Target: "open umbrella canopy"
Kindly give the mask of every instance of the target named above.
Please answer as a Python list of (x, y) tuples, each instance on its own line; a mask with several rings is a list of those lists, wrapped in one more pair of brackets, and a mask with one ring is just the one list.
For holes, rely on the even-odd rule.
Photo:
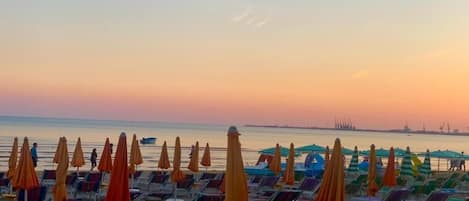
[(112, 170), (111, 177), (106, 196), (105, 201), (117, 201), (115, 200), (124, 201), (130, 201), (129, 182), (129, 177), (128, 160), (126, 133), (121, 133), (118, 143)]
[(224, 180), (224, 189), (222, 188), (225, 192), (225, 201), (248, 201), (248, 192), (246, 176), (244, 173), (244, 168), (242, 155), (241, 150), (241, 145), (239, 139), (240, 135), (236, 127), (233, 126), (228, 129), (228, 139), (226, 163), (226, 168)]
[(269, 169), (277, 175), (278, 174), (281, 172), (281, 161), (280, 148), (279, 144), (276, 144), (276, 149), (272, 160), (269, 166)]
[(400, 175), (411, 177), (413, 177), (414, 173), (413, 175), (412, 165), (411, 156), (410, 148), (408, 146), (405, 154), (401, 164), (400, 173)]
[(342, 154), (345, 155), (353, 155), (354, 152), (355, 151), (344, 147), (342, 147)]
[(189, 161), (188, 169), (192, 171), (193, 172), (198, 172), (199, 170), (199, 162), (198, 164), (199, 156), (199, 142), (197, 141), (194, 149), (192, 153), (190, 163)]
[(427, 150), (423, 164), (419, 167), (419, 173), (423, 175), (428, 176), (431, 174), (431, 170), (430, 153), (428, 149)]
[[(430, 157), (440, 158), (443, 158), (448, 159), (457, 158), (461, 157), (461, 153), (453, 151), (447, 150), (442, 150), (444, 151), (439, 150), (430, 152), (429, 151)], [(424, 154), (426, 154), (425, 152)]]
[(326, 148), (315, 144), (311, 144), (313, 145), (308, 145), (300, 147), (297, 148), (296, 151), (302, 153), (317, 152), (321, 152), (319, 153), (325, 152)]
[(8, 167), (7, 178), (11, 181), (13, 181), (13, 177), (14, 179), (16, 169), (18, 152), (18, 139), (19, 138), (15, 137), (13, 142), (12, 151), (11, 150), (10, 157), (8, 163)]
[(29, 190), (38, 187), (39, 185), (38, 179), (36, 173), (34, 169), (33, 163), (29, 146), (29, 142), (27, 137), (25, 137), (24, 140), (21, 150), (21, 152), (18, 164), (16, 168), (16, 169), (13, 181), (13, 186), (18, 189)]
[(200, 164), (205, 167), (207, 167), (211, 166), (211, 159), (210, 152), (210, 148), (208, 143), (206, 143), (206, 144), (202, 158)]
[(98, 170), (102, 172), (108, 172), (108, 173), (112, 171), (112, 162), (111, 149), (110, 145), (109, 138), (106, 138), (105, 144), (101, 155), (101, 158), (99, 163)]
[(58, 149), (56, 155), (58, 156), (57, 158), (57, 162), (58, 164), (56, 168), (56, 183), (53, 190), (54, 192), (54, 200), (59, 201), (67, 201), (67, 192), (66, 181), (69, 164), (69, 158), (67, 144), (66, 139), (65, 137), (61, 137), (59, 141)]
[(170, 168), (169, 155), (168, 157), (167, 144), (165, 140), (162, 147), (161, 155), (160, 153), (160, 158), (158, 162), (158, 168), (163, 169), (168, 169)]
[(395, 156), (393, 147), (391, 147), (387, 165), (383, 179), (383, 184), (384, 186), (393, 187), (397, 185), (397, 182), (395, 168)]
[(352, 173), (360, 171), (359, 170), (358, 163), (358, 159), (359, 155), (357, 146), (355, 146), (350, 163), (348, 168), (347, 171)]
[(71, 164), (74, 167), (78, 167), (76, 168), (82, 167), (85, 163), (84, 156), (81, 143), (81, 139), (79, 137), (78, 139), (75, 148), (75, 149), (73, 153)]
[[(377, 158), (378, 157), (389, 157), (390, 151), (386, 149), (382, 148), (380, 148), (375, 150)], [(394, 151), (394, 155), (399, 157), (403, 157), (405, 154), (405, 150), (399, 149), (400, 148), (395, 148)], [(369, 155), (370, 151), (371, 150), (366, 150), (359, 153), (362, 155)]]
[[(263, 149), (259, 151), (259, 153), (264, 154), (274, 155), (275, 153), (276, 147), (272, 147), (264, 149)], [(280, 146), (280, 152), (281, 156), (286, 157), (289, 155), (290, 150), (287, 148)], [(295, 151), (295, 156), (300, 156), (300, 153), (299, 153)]]
[(293, 185), (295, 181), (295, 173), (294, 169), (295, 161), (295, 152), (294, 145), (292, 142), (290, 145), (290, 152), (288, 156), (287, 166), (285, 170), (284, 177), (283, 177), (285, 184), (289, 185)]
[(368, 175), (367, 179), (368, 179), (367, 185), (368, 183), (367, 190), (367, 195), (370, 196), (375, 196), (379, 189), (379, 188), (376, 182), (376, 168), (377, 162), (375, 149), (375, 145), (373, 144), (372, 143), (369, 154), (369, 160)]
[(344, 169), (344, 163), (343, 156), (341, 152), (341, 147), (340, 140), (337, 138), (335, 141), (334, 147), (332, 152), (332, 156), (329, 163), (330, 163), (325, 170), (319, 191), (315, 199), (317, 201), (345, 201), (345, 192)]
[(129, 172), (130, 174), (134, 174), (136, 170), (136, 165), (139, 165), (143, 163), (143, 160), (139, 145), (136, 135), (137, 134), (133, 134), (132, 142), (131, 146), (129, 162)]

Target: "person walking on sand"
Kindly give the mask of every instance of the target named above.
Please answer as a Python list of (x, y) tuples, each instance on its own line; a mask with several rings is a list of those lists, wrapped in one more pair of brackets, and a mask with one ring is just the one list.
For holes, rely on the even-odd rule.
[(93, 171), (93, 170), (97, 165), (96, 161), (97, 159), (97, 155), (96, 148), (94, 148), (91, 154), (90, 160), (91, 162), (91, 171)]
[(31, 149), (31, 155), (34, 167), (37, 167), (38, 158), (37, 151), (37, 146), (38, 146), (36, 142), (35, 143), (34, 141), (33, 146)]

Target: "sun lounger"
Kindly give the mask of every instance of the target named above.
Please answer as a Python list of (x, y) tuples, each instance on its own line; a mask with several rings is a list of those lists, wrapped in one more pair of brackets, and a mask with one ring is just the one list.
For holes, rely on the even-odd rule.
[(404, 201), (410, 194), (410, 190), (406, 189), (392, 189), (394, 190), (390, 190), (383, 198), (375, 197), (355, 197), (350, 200), (352, 201)]
[(274, 188), (278, 181), (279, 181), (280, 177), (276, 176), (263, 176), (261, 180), (257, 183), (252, 183), (248, 184), (250, 191), (257, 191), (270, 190)]
[(297, 200), (300, 196), (302, 192), (303, 191), (293, 190), (283, 190), (285, 191), (280, 191), (274, 194), (270, 201), (290, 201)]
[(55, 185), (56, 175), (56, 170), (44, 170), (41, 180), (41, 184), (47, 186), (51, 186)]
[[(47, 188), (46, 186), (42, 186), (40, 187), (34, 188), (27, 191), (28, 192), (27, 197), (27, 201), (44, 201), (47, 193)], [(21, 190), (16, 193), (18, 193), (17, 197), (17, 201), (26, 201), (25, 199), (24, 190)]]
[(218, 176), (217, 175), (216, 173), (210, 173), (204, 172), (201, 176), (199, 180), (207, 180), (214, 179)]
[(199, 193), (195, 200), (196, 201), (224, 201), (225, 199), (225, 195), (220, 193)]

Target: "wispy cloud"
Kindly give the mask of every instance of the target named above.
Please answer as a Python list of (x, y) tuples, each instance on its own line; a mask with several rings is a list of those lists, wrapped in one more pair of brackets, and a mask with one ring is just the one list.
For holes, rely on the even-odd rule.
[(260, 28), (261, 27), (268, 23), (270, 20), (270, 16), (266, 17), (261, 21), (256, 24), (256, 27)]
[(254, 8), (251, 6), (249, 6), (245, 8), (242, 13), (233, 17), (232, 18), (231, 20), (236, 23), (243, 23), (247, 25), (257, 27), (255, 28), (260, 28), (269, 23), (271, 17), (268, 15), (269, 16), (259, 14), (255, 12), (254, 13)]
[(240, 22), (242, 21), (250, 16), (252, 11), (252, 7), (250, 6), (248, 7), (246, 7), (242, 13), (232, 18), (232, 21), (238, 23), (236, 22)]

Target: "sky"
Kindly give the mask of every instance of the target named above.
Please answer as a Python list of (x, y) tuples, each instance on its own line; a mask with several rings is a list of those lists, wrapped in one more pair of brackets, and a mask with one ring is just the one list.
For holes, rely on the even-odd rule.
[(335, 119), (351, 119), (358, 128), (402, 128), (407, 122), (411, 128), (420, 129), (425, 124), (426, 128), (437, 130), (443, 122), (449, 122), (450, 126), (467, 132), (469, 124), (469, 21), (469, 1), (405, 0), (384, 1), (370, 0), (343, 1), (310, 0), (286, 1), (282, 0), (246, 1), (227, 1), (205, 0), (195, 1), (151, 0), (131, 1), (110, 0), (46, 1), (4, 1), (0, 5), (0, 115), (63, 117), (180, 122), (228, 124), (261, 124), (333, 126)]

